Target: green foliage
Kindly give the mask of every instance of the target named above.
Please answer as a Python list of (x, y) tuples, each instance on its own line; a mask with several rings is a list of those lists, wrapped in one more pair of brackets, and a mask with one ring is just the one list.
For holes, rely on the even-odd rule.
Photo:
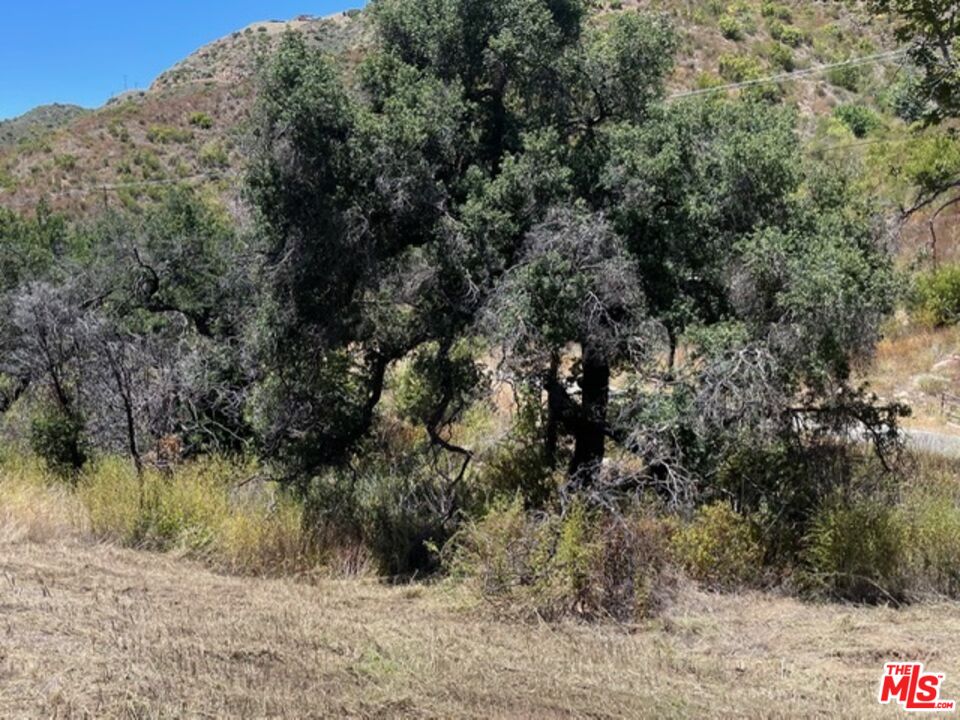
[(176, 551), (227, 571), (257, 575), (273, 575), (313, 570), (323, 559), (318, 549), (312, 546), (303, 524), (303, 505), (283, 491), (269, 484), (240, 485), (256, 473), (256, 464), (247, 461), (208, 457), (164, 473), (149, 469), (139, 478), (130, 462), (115, 458), (104, 458), (85, 469), (77, 483), (77, 495), (89, 518), (91, 532), (96, 538), (124, 545), (162, 551)]
[(764, 550), (757, 537), (757, 533), (748, 519), (737, 513), (726, 503), (721, 502), (700, 508), (692, 522), (681, 526), (673, 535), (670, 546), (672, 554), (680, 564), (693, 578), (712, 588), (729, 590), (758, 582), (764, 557)]
[(230, 159), (228, 154), (222, 143), (216, 141), (212, 141), (203, 145), (199, 153), (198, 158), (201, 166), (210, 169), (225, 169), (229, 167)]
[(827, 71), (826, 76), (828, 82), (835, 86), (855, 93), (860, 91), (864, 76), (864, 72), (862, 66), (850, 65), (843, 65), (845, 66), (833, 67)]
[(214, 125), (214, 120), (206, 113), (198, 111), (193, 113), (189, 117), (189, 124), (195, 127), (205, 130), (211, 129)]
[(771, 37), (775, 40), (788, 46), (796, 48), (803, 44), (807, 41), (807, 35), (801, 30), (795, 27), (773, 19), (768, 26)]
[(744, 35), (744, 27), (737, 17), (733, 15), (723, 15), (718, 22), (718, 26), (723, 36), (729, 40), (738, 41), (743, 39)]
[(936, 196), (944, 186), (948, 186), (960, 173), (960, 140), (948, 134), (937, 132), (930, 132), (921, 136), (907, 146), (904, 158), (900, 158), (903, 175), (925, 195)]
[(767, 53), (772, 63), (786, 72), (790, 72), (796, 69), (796, 65), (793, 53), (789, 46), (779, 42), (774, 42), (769, 45)]
[(833, 116), (838, 119), (858, 138), (862, 138), (883, 125), (882, 119), (877, 112), (863, 105), (851, 104), (844, 104), (836, 107), (833, 112)]
[(153, 125), (148, 129), (147, 138), (151, 143), (168, 144), (183, 144), (191, 142), (193, 138), (193, 134), (191, 131), (172, 126), (158, 125)]
[(792, 12), (790, 8), (779, 3), (766, 0), (761, 4), (761, 14), (766, 18), (772, 18), (789, 24), (792, 20)]
[(726, 53), (719, 58), (719, 72), (724, 79), (731, 82), (740, 82), (761, 77), (762, 73), (762, 67), (757, 59), (750, 55)]
[(84, 437), (84, 424), (81, 419), (61, 411), (50, 410), (33, 419), (30, 431), (30, 444), (34, 453), (43, 460), (50, 470), (59, 474), (71, 476), (83, 467), (88, 458), (86, 441)]
[(879, 499), (838, 500), (827, 503), (814, 521), (807, 540), (806, 558), (814, 580), (831, 593), (844, 599), (859, 601), (882, 601), (902, 599), (907, 588), (907, 545), (909, 530), (902, 511)]
[(952, 325), (960, 321), (960, 265), (945, 265), (934, 270), (917, 276), (913, 303), (914, 309), (922, 320), (934, 326)]

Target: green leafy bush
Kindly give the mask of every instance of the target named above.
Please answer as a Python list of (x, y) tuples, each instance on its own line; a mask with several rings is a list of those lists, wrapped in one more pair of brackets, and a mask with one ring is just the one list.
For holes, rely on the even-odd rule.
[(756, 582), (760, 576), (764, 554), (763, 548), (749, 520), (736, 512), (726, 503), (720, 502), (700, 509), (691, 523), (681, 526), (673, 536), (671, 544), (671, 553), (693, 578), (713, 589), (733, 589)]
[(859, 92), (863, 76), (863, 68), (853, 65), (846, 65), (838, 67), (834, 67), (827, 71), (826, 75), (828, 82), (837, 87), (853, 92)]
[(168, 144), (182, 144), (190, 142), (193, 138), (193, 132), (172, 126), (154, 125), (149, 128), (147, 134), (147, 138), (151, 143)]
[(933, 271), (919, 275), (916, 280), (913, 304), (914, 309), (922, 321), (934, 326), (942, 326), (956, 323), (960, 318), (960, 265), (945, 265)]
[(42, 414), (32, 421), (30, 431), (30, 444), (34, 453), (45, 462), (49, 469), (60, 474), (69, 474), (82, 468), (88, 458), (84, 433), (84, 425), (81, 419), (66, 413), (51, 410)]
[(863, 138), (874, 130), (882, 126), (883, 122), (878, 113), (867, 107), (857, 104), (843, 104), (836, 107), (833, 112), (833, 116), (842, 122), (857, 138)]
[(719, 71), (721, 76), (728, 81), (733, 82), (740, 82), (759, 78), (762, 74), (762, 67), (757, 59), (749, 55), (726, 53), (720, 56), (719, 65)]
[(780, 42), (774, 42), (769, 45), (768, 51), (768, 55), (772, 63), (773, 63), (781, 69), (787, 72), (793, 71), (796, 67), (794, 56), (790, 47)]
[(724, 15), (719, 20), (718, 25), (721, 32), (724, 37), (730, 40), (737, 41), (742, 40), (744, 36), (744, 28), (741, 22), (734, 15)]
[(767, 1), (761, 5), (761, 14), (767, 18), (773, 18), (789, 24), (792, 20), (792, 13), (790, 8), (779, 3)]
[(206, 113), (197, 111), (191, 114), (189, 120), (190, 125), (206, 130), (213, 128), (214, 123), (213, 119)]
[(775, 40), (792, 47), (798, 47), (808, 40), (806, 34), (801, 30), (793, 26), (783, 23), (778, 20), (774, 20), (769, 23), (769, 30), (771, 37)]
[(835, 597), (859, 602), (898, 601), (904, 599), (907, 586), (907, 542), (909, 535), (909, 527), (903, 512), (880, 499), (870, 498), (853, 500), (837, 498), (826, 504), (814, 520), (807, 539), (806, 558), (814, 585)]

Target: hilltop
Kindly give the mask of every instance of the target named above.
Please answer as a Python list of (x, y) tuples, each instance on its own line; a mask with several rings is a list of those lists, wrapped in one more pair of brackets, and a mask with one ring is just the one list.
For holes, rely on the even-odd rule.
[(14, 145), (35, 136), (44, 134), (57, 129), (86, 114), (88, 110), (79, 106), (55, 103), (38, 107), (20, 116), (7, 120), (0, 121), (0, 147)]
[[(16, 132), (0, 145), (0, 206), (26, 211), (46, 197), (54, 207), (80, 215), (108, 204), (134, 208), (156, 195), (161, 185), (182, 182), (202, 185), (228, 203), (236, 197), (236, 178), (245, 165), (242, 150), (247, 120), (255, 99), (257, 70), (285, 32), (298, 32), (348, 66), (361, 58), (371, 39), (364, 12), (350, 11), (325, 18), (303, 16), (290, 20), (257, 23), (207, 45), (159, 76), (147, 90), (124, 94), (93, 113), (35, 111), (31, 116), (57, 119), (29, 123), (44, 132)], [(668, 13), (684, 39), (669, 86), (672, 92), (700, 89), (862, 57), (894, 47), (885, 29), (854, 8), (833, 4), (747, 0), (731, 4), (680, 0), (608, 0), (597, 9), (598, 22), (608, 13), (645, 9)], [(816, 119), (827, 117), (839, 105), (853, 102), (882, 108), (886, 90), (898, 72), (897, 64), (876, 62), (766, 87), (809, 118), (806, 131), (811, 137), (824, 131)]]

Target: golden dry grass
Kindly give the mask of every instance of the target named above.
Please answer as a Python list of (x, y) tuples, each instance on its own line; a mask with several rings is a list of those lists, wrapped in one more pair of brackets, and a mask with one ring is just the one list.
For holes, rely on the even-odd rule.
[(919, 659), (947, 675), (945, 697), (960, 697), (960, 614), (956, 605), (931, 605), (901, 610), (802, 604), (794, 600), (761, 595), (713, 596), (687, 590), (663, 619), (638, 627), (517, 625), (498, 622), (462, 604), (457, 592), (429, 586), (390, 587), (364, 580), (326, 581), (311, 586), (287, 581), (219, 576), (184, 560), (97, 545), (9, 543), (0, 545), (0, 715), (13, 718), (330, 717), (460, 718), (895, 717), (897, 712), (877, 706), (874, 696), (882, 663), (891, 658)]

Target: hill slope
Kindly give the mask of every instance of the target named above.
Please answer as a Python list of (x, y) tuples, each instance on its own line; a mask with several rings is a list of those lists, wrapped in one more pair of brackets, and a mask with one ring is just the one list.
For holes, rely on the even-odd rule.
[[(302, 17), (286, 22), (258, 23), (204, 47), (157, 78), (148, 91), (126, 95), (41, 136), (20, 136), (16, 145), (0, 148), (0, 206), (28, 210), (44, 197), (57, 207), (80, 215), (108, 203), (135, 207), (157, 193), (160, 185), (183, 181), (200, 184), (229, 202), (235, 195), (236, 177), (243, 169), (242, 140), (256, 93), (256, 69), (286, 31), (299, 32), (346, 63), (356, 62), (371, 39), (368, 24), (362, 12), (350, 12), (323, 19)], [(673, 91), (697, 89), (831, 63), (893, 48), (882, 27), (872, 23), (866, 15), (838, 3), (776, 2), (745, 0), (731, 4), (692, 2), (688, 0), (606, 0), (598, 14), (646, 9), (671, 14), (684, 40), (670, 85)], [(837, 104), (854, 102), (880, 106), (896, 64), (877, 62), (766, 87), (812, 119), (828, 115)], [(819, 131), (811, 120), (807, 132), (812, 135)]]
[(90, 111), (77, 105), (52, 104), (38, 107), (21, 116), (0, 122), (0, 146), (14, 145), (33, 136), (45, 134), (65, 125)]

